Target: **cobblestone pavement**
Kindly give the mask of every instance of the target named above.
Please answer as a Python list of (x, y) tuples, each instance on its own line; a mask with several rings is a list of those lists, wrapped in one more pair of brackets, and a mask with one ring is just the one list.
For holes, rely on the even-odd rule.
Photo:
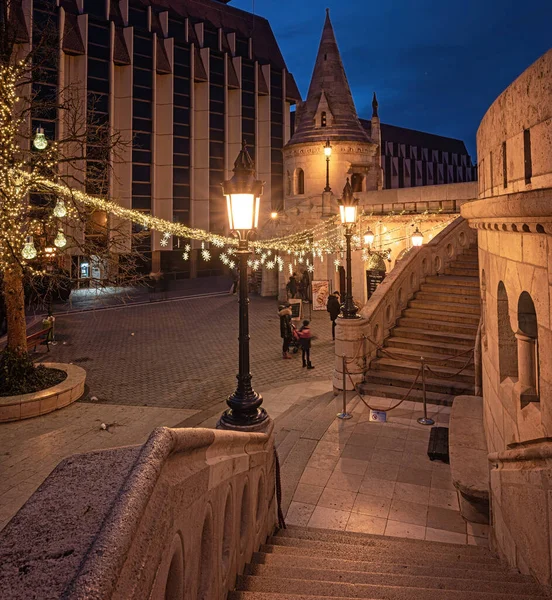
[[(238, 351), (238, 308), (236, 296), (226, 295), (204, 298), (191, 298), (57, 316), (56, 325), (57, 346), (52, 347), (46, 359), (58, 362), (71, 362), (86, 368), (88, 392), (82, 401), (88, 402), (95, 396), (97, 403), (203, 410), (221, 403), (235, 389)], [(330, 379), (334, 361), (329, 317), (326, 311), (312, 313), (312, 328), (313, 336), (312, 359), (315, 369), (310, 371), (302, 368), (300, 354), (293, 356), (293, 360), (282, 360), (276, 299), (253, 297), (250, 304), (251, 366), (254, 387), (258, 390), (288, 381)], [(305, 305), (308, 317), (309, 308)]]

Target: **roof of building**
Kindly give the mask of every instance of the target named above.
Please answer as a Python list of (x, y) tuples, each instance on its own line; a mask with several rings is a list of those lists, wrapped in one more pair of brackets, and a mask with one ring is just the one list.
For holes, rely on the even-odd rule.
[[(461, 155), (469, 155), (464, 142), (461, 140), (397, 126), (381, 123), (381, 133), (382, 143), (387, 142), (392, 142), (447, 152), (455, 153)], [(359, 119), (362, 125), (369, 135), (371, 134), (371, 121), (367, 119)]]
[[(309, 142), (318, 142), (328, 139), (367, 142), (371, 141), (359, 121), (329, 15), (328, 9), (327, 12), (318, 52), (306, 101), (298, 106), (296, 128), (289, 144)], [(317, 126), (315, 119), (321, 102), (329, 113), (327, 127)]]

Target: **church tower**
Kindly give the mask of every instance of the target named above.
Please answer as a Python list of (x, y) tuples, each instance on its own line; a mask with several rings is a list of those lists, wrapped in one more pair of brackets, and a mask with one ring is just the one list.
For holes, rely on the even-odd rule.
[(297, 107), (294, 134), (284, 148), (284, 172), (287, 179), (285, 200), (286, 209), (296, 206), (301, 211), (301, 204), (309, 204), (319, 216), (328, 214), (330, 194), (323, 194), (326, 187), (327, 163), (324, 148), (328, 141), (331, 146), (331, 154), (329, 162), (329, 182), (333, 195), (333, 206), (349, 177), (355, 193), (359, 196), (362, 192), (382, 189), (379, 125), (377, 114), (377, 102), (374, 97), (374, 114), (372, 125), (376, 139), (372, 139), (359, 120), (339, 51), (329, 14), (328, 8), (318, 53), (306, 100)]

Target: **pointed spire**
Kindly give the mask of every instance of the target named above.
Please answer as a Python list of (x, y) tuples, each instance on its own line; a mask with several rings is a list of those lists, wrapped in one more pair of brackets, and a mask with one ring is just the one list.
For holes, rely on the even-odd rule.
[[(358, 141), (366, 142), (370, 141), (364, 129), (360, 124), (336, 40), (328, 9), (326, 9), (326, 15), (318, 53), (311, 81), (306, 100), (301, 107), (295, 132), (289, 144), (313, 141), (324, 141), (328, 137), (335, 140)], [(328, 109), (331, 114), (327, 127), (321, 126), (318, 112)], [(320, 108), (320, 102), (324, 97), (328, 107)]]
[(376, 95), (376, 92), (374, 92), (373, 95), (372, 106), (373, 110), (372, 117), (379, 117), (378, 112), (378, 106), (379, 106)]

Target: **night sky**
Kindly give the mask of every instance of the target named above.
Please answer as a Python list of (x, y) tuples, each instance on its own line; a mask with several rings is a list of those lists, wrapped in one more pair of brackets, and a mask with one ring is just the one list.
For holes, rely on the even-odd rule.
[(269, 19), (289, 69), (293, 73), (304, 99), (309, 84), (325, 17), (325, 7), (329, 7), (333, 25), (359, 116), (367, 118), (371, 117), (371, 98), (374, 90), (378, 94), (381, 122), (463, 139), (475, 161), (475, 134), (480, 121), (490, 104), (522, 71), (552, 46), (552, 0), (232, 0), (231, 5), (255, 13)]

